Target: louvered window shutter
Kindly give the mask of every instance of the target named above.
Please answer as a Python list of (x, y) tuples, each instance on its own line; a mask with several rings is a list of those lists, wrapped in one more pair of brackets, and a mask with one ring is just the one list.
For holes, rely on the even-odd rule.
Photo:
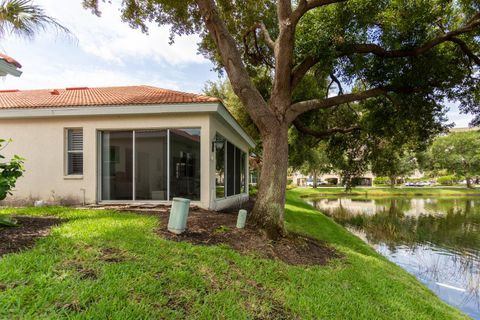
[(67, 142), (67, 155), (68, 159), (67, 172), (68, 175), (83, 175), (83, 129), (68, 129), (67, 134), (68, 141)]

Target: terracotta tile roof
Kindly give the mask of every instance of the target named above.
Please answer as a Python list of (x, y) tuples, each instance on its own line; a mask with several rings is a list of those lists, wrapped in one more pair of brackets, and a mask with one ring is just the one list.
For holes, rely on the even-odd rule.
[(90, 88), (83, 87), (77, 88), (33, 90), (0, 90), (0, 109), (12, 109), (61, 107), (84, 106), (129, 105), (193, 103), (203, 103), (220, 102), (217, 98), (194, 94), (175, 91), (148, 86), (124, 86), (122, 87), (112, 87)]

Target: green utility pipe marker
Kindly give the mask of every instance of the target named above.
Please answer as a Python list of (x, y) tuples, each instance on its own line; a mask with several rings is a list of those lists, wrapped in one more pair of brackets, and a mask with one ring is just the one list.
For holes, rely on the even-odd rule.
[(168, 230), (173, 233), (180, 234), (184, 232), (186, 228), (187, 220), (189, 211), (190, 203), (190, 199), (178, 198), (173, 198), (170, 213), (168, 225)]
[(247, 211), (243, 209), (241, 209), (238, 214), (236, 227), (240, 229), (244, 229), (245, 227), (247, 215)]

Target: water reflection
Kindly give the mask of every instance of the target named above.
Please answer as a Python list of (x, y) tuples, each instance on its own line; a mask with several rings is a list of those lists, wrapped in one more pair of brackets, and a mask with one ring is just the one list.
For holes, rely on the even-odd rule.
[(333, 199), (309, 199), (310, 203), (369, 243), (379, 252), (417, 277), (446, 302), (457, 307), (476, 319), (480, 319), (480, 199), (463, 198), (459, 199), (439, 198), (337, 198)]

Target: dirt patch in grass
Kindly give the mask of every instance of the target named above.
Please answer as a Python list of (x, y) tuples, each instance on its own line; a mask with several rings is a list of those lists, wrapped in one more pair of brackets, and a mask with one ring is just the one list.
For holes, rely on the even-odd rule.
[(4, 227), (0, 226), (0, 257), (5, 254), (10, 253), (17, 252), (26, 248), (32, 247), (37, 239), (48, 235), (51, 227), (60, 224), (63, 220), (53, 217), (39, 217), (17, 216), (12, 217), (18, 221), (19, 226), (15, 227)]
[(101, 249), (101, 253), (100, 260), (101, 260), (108, 263), (119, 263), (124, 261), (128, 259), (127, 258), (126, 253), (119, 249), (115, 248), (107, 248), (109, 247)]
[(159, 213), (161, 221), (161, 228), (157, 230), (158, 234), (167, 239), (175, 241), (186, 241), (194, 244), (205, 245), (212, 245), (225, 244), (242, 253), (251, 253), (258, 254), (264, 257), (274, 259), (279, 259), (291, 265), (323, 265), (333, 258), (340, 257), (335, 249), (329, 246), (324, 242), (292, 234), (285, 238), (275, 241), (269, 240), (263, 231), (248, 223), (245, 229), (237, 229), (236, 224), (237, 214), (234, 212), (215, 212), (204, 210), (197, 208), (192, 208), (189, 213), (187, 225), (187, 229), (182, 235), (176, 235), (167, 231), (168, 217), (168, 213)]

